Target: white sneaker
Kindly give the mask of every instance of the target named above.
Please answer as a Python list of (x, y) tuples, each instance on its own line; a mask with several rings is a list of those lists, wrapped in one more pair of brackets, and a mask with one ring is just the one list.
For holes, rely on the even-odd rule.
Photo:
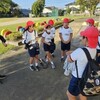
[(52, 69), (56, 69), (54, 68), (56, 67), (54, 63), (51, 64)]

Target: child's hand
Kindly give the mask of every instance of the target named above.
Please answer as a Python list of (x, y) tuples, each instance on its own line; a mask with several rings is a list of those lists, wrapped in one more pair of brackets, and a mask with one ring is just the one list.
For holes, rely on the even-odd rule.
[(97, 55), (99, 58), (100, 54), (100, 53), (98, 53)]

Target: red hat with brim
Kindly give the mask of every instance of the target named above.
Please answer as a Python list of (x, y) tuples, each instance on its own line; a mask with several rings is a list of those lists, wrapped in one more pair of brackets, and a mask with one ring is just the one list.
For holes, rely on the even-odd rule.
[(90, 18), (86, 20), (86, 22), (91, 24), (94, 25), (94, 19)]
[(49, 26), (50, 25), (54, 25), (54, 19), (53, 21), (52, 19), (48, 21)]
[(96, 48), (98, 43), (98, 37), (99, 33), (98, 29), (93, 26), (88, 28), (84, 31), (80, 32), (80, 35), (86, 37), (87, 37), (88, 41), (88, 46), (91, 48)]
[(28, 21), (26, 24), (25, 30), (26, 29), (31, 26), (36, 24), (32, 21)]
[(69, 23), (70, 20), (68, 18), (64, 18), (63, 21), (63, 23)]
[(48, 28), (50, 26), (51, 28), (51, 25), (47, 24), (45, 24), (44, 28)]

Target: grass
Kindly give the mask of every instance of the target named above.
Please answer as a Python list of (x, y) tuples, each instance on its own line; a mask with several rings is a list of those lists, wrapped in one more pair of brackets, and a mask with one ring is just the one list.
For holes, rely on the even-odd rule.
[[(11, 31), (15, 32), (18, 26), (22, 26), (25, 27), (26, 21), (25, 23), (21, 23), (17, 24), (16, 23), (12, 25), (2, 26), (0, 27), (0, 31), (3, 29), (9, 29)], [(70, 15), (66, 15), (68, 16), (59, 16), (58, 18), (64, 19), (63, 18), (67, 17), (71, 19), (75, 19), (73, 20), (77, 19), (82, 18), (87, 18), (87, 16), (79, 16), (81, 15), (77, 16), (73, 15), (74, 16)], [(33, 21), (37, 22), (41, 22), (40, 23), (44, 21), (48, 21), (50, 19), (56, 19), (58, 17), (40, 17), (40, 19), (35, 21), (34, 17), (33, 20)], [(5, 18), (0, 18), (0, 22), (5, 20), (6, 21), (16, 20), (18, 18), (7, 18), (3, 19)]]
[(16, 47), (12, 45), (8, 45), (7, 47), (2, 46), (4, 45), (0, 43), (0, 54), (3, 54), (12, 49)]
[(19, 18), (0, 18), (0, 22), (7, 22), (17, 20)]
[[(0, 31), (3, 29), (8, 29), (13, 32), (16, 32), (16, 30), (18, 26), (22, 26), (25, 27), (26, 21), (25, 23), (15, 24), (11, 25), (3, 26), (0, 27)], [(12, 45), (8, 45), (7, 47), (4, 47), (1, 43), (0, 46), (0, 54), (2, 54), (14, 48), (16, 47)], [(69, 16), (60, 16), (59, 18), (63, 19), (63, 18), (67, 17), (71, 19), (75, 19), (73, 20), (81, 18), (87, 18), (87, 16), (73, 16), (67, 15)], [(39, 20), (35, 21), (33, 17), (33, 20), (36, 22), (40, 22), (40, 23), (44, 21), (48, 21), (50, 19), (55, 19), (58, 17), (53, 18), (55, 17), (41, 17)], [(0, 18), (0, 22), (6, 22), (18, 19), (16, 18)]]

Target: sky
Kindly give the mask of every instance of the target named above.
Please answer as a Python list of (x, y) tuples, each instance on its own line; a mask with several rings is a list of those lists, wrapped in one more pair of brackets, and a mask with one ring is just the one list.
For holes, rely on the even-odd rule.
[[(74, 0), (45, 0), (45, 5), (48, 6), (53, 6), (61, 8), (64, 8), (65, 5), (69, 3), (76, 1)], [(21, 8), (26, 8), (27, 9), (31, 8), (32, 4), (37, 0), (11, 0), (18, 4)]]

